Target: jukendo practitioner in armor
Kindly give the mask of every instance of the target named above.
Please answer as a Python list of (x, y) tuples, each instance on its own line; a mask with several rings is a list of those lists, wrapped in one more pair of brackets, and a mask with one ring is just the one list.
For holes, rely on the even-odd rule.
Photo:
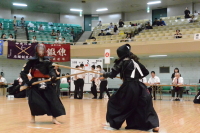
[[(46, 52), (46, 48), (44, 44), (37, 44), (35, 48), (35, 56), (31, 58), (29, 58), (29, 60), (24, 66), (24, 67), (21, 72), (21, 76), (23, 80), (23, 85), (29, 87), (29, 92), (28, 101), (32, 117), (31, 122), (35, 122), (35, 116), (38, 116), (47, 114), (48, 116), (52, 116), (52, 122), (55, 124), (60, 124), (56, 119), (58, 116), (65, 115), (65, 109), (59, 98), (59, 97), (56, 92), (56, 74), (54, 70), (54, 66), (52, 66), (52, 62), (50, 61), (50, 57), (45, 56)], [(32, 83), (42, 80), (49, 79), (50, 77), (51, 81), (47, 82), (44, 82), (36, 85), (32, 85)], [(30, 69), (31, 71), (32, 78), (29, 82), (27, 75)]]
[(117, 54), (119, 58), (119, 59), (116, 60), (111, 72), (105, 73), (103, 75), (104, 78), (115, 78), (120, 73), (120, 77), (123, 81), (123, 83), (117, 92), (112, 95), (108, 102), (107, 109), (107, 113), (106, 117), (107, 123), (106, 125), (108, 129), (111, 128), (117, 129), (121, 128), (122, 125), (125, 120), (127, 125), (125, 129), (147, 130), (153, 129), (154, 133), (159, 131), (159, 120), (157, 114), (154, 109), (153, 107), (152, 100), (151, 96), (145, 84), (139, 81), (139, 79), (143, 78), (149, 74), (149, 71), (138, 61), (139, 59), (137, 56), (130, 52), (131, 48), (130, 44), (125, 44), (117, 49)]

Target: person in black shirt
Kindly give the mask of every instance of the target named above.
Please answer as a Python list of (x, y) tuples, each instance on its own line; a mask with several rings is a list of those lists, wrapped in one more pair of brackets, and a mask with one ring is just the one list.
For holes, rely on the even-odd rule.
[(124, 23), (121, 18), (119, 21), (119, 27), (123, 27), (124, 25)]
[(192, 18), (190, 16), (190, 12), (186, 6), (185, 12), (184, 10), (185, 15), (185, 19), (190, 18)]
[(156, 17), (153, 23), (153, 26), (159, 26), (159, 22)]
[(153, 29), (153, 28), (150, 24), (149, 22), (148, 25), (147, 24), (146, 29)]
[[(91, 91), (94, 97), (91, 99), (97, 99), (97, 88), (95, 82), (96, 74), (92, 74), (92, 79), (91, 80), (92, 84), (91, 87)], [(95, 69), (95, 65), (92, 65), (91, 68), (92, 71), (96, 70)]]
[(101, 31), (102, 32), (97, 35), (100, 36), (105, 36), (105, 32), (104, 34), (102, 29)]
[[(61, 79), (57, 80), (56, 85), (56, 91), (59, 97), (60, 93), (60, 80)], [(55, 66), (54, 69), (57, 77), (60, 77), (61, 72), (61, 68), (60, 70), (58, 66)], [(58, 64), (57, 62), (56, 64)]]

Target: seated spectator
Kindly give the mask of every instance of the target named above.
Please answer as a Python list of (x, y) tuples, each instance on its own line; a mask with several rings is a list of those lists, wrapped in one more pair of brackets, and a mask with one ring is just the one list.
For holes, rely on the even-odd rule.
[(24, 17), (22, 17), (20, 22), (22, 29), (24, 28), (25, 24), (25, 22)]
[[(65, 77), (63, 78), (61, 78), (61, 83), (68, 83), (67, 80), (67, 78)], [(65, 76), (65, 74), (62, 74), (62, 76)]]
[(125, 42), (131, 42), (132, 40), (131, 41), (132, 37), (131, 39), (131, 34), (127, 34)]
[(185, 14), (185, 19), (190, 18), (191, 18), (190, 15), (190, 10), (189, 12), (188, 8), (187, 6), (184, 12)]
[(8, 83), (7, 82), (5, 78), (1, 75), (0, 76), (0, 85), (4, 85)]
[(6, 41), (7, 40), (3, 40), (8, 38), (6, 38), (6, 34), (2, 34), (1, 37), (2, 40)]
[(159, 26), (165, 26), (166, 25), (164, 21), (161, 19), (160, 18)]
[(174, 34), (175, 38), (182, 38), (182, 33), (181, 35), (180, 30), (176, 30), (176, 33)]
[(118, 35), (119, 32), (116, 24), (114, 27), (114, 34), (117, 35)]
[(111, 22), (110, 25), (109, 24), (108, 29), (114, 28), (113, 24)]
[(155, 101), (156, 99), (156, 94), (155, 96), (156, 91), (158, 88), (159, 87), (155, 85), (161, 84), (160, 83), (160, 78), (155, 75), (155, 71), (152, 71), (151, 74), (151, 76), (148, 81), (148, 84), (150, 84), (150, 87), (148, 89), (151, 95), (152, 95), (152, 89), (153, 91), (153, 97)]
[(153, 28), (150, 24), (149, 22), (146, 27), (146, 29), (153, 29)]
[(56, 36), (56, 34), (54, 29), (52, 29), (52, 31), (50, 35), (52, 36)]
[(9, 41), (13, 41), (14, 39), (12, 34), (10, 34), (8, 39)]
[(0, 25), (0, 30), (3, 30), (3, 26), (1, 22)]
[[(176, 73), (175, 75), (175, 79), (174, 77), (172, 84), (175, 85), (175, 86), (172, 91), (172, 100), (176, 101), (174, 100), (179, 101), (183, 101), (182, 98), (183, 90), (184, 90), (183, 86), (180, 86), (184, 84), (184, 81), (182, 77), (180, 77), (180, 73)], [(177, 92), (179, 96), (179, 97), (174, 98), (175, 94), (175, 92)]]
[(159, 26), (159, 22), (156, 17), (153, 23), (153, 26)]
[(194, 14), (189, 21), (189, 23), (197, 22), (197, 18), (195, 18)]
[(131, 21), (130, 24), (128, 27), (133, 27), (134, 25), (134, 23), (133, 25)]
[(119, 27), (123, 27), (124, 25), (124, 23), (121, 18), (119, 21)]
[(55, 44), (60, 44), (61, 42), (58, 37), (56, 37)]
[(62, 44), (66, 44), (65, 38), (63, 36), (61, 43)]
[(102, 26), (102, 24), (100, 20), (97, 24), (97, 26)]
[(197, 17), (199, 16), (199, 11), (198, 13), (195, 9), (194, 14), (194, 16)]
[(13, 23), (15, 25), (17, 25), (17, 21), (16, 16), (14, 16)]
[(39, 30), (44, 30), (42, 23), (38, 29)]
[(36, 37), (37, 36), (33, 36), (32, 41), (32, 43), (36, 43), (37, 42)]
[(29, 22), (30, 23), (26, 26), (31, 27), (35, 27), (33, 23)]
[(60, 37), (61, 35), (60, 31), (58, 29), (56, 35), (56, 36)]
[(98, 36), (105, 36), (104, 32), (105, 31), (101, 30), (101, 33), (98, 34)]

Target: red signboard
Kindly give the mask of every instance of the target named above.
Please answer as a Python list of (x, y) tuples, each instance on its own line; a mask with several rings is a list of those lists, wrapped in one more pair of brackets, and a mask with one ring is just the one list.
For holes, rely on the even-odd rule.
[(70, 61), (70, 44), (45, 44), (47, 52), (47, 56), (52, 56), (54, 57), (52, 61), (55, 62), (65, 62)]

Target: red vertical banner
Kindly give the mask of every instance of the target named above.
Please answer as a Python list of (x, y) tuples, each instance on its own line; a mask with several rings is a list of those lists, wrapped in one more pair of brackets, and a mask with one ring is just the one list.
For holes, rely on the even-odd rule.
[(45, 44), (46, 48), (47, 56), (52, 56), (54, 57), (52, 61), (55, 62), (65, 62), (70, 61), (70, 44)]

